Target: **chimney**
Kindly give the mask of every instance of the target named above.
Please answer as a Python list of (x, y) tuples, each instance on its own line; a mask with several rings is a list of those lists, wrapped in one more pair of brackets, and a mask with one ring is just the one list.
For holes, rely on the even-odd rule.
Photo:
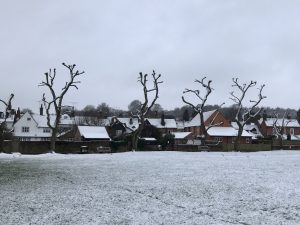
[(132, 125), (133, 123), (133, 119), (134, 118), (130, 117), (129, 124)]
[(297, 112), (297, 119), (300, 124), (300, 108)]
[(165, 116), (163, 112), (161, 115), (161, 125), (164, 126), (165, 126)]
[(15, 114), (14, 119), (14, 124), (20, 119), (21, 115), (20, 109), (19, 106)]
[(41, 103), (40, 110), (40, 115), (43, 116), (43, 107)]

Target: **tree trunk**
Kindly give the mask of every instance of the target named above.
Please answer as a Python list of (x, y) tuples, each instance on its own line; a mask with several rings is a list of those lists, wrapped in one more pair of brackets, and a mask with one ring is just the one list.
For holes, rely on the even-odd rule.
[(55, 129), (52, 129), (52, 133), (50, 141), (50, 152), (55, 152), (56, 148), (56, 142), (57, 132), (57, 128), (53, 128)]
[(200, 124), (201, 140), (201, 146), (205, 146), (206, 145), (207, 131), (205, 126), (205, 122), (203, 116), (203, 112), (199, 113), (200, 115), (200, 120), (201, 124)]
[(283, 148), (283, 139), (281, 135), (279, 136), (279, 140), (280, 150), (284, 149)]
[(144, 125), (145, 124), (141, 123), (137, 130), (133, 133), (132, 142), (132, 151), (134, 151), (138, 150), (138, 146), (139, 138), (144, 127)]
[(238, 134), (234, 143), (234, 151), (238, 151), (239, 146), (241, 137), (243, 132), (243, 127), (240, 127), (239, 125)]

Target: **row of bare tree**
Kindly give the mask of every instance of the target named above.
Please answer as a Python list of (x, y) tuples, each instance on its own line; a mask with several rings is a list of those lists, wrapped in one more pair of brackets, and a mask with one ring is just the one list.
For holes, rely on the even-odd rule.
[[(58, 132), (58, 125), (61, 118), (63, 102), (64, 97), (71, 88), (79, 89), (77, 85), (81, 82), (77, 79), (86, 72), (75, 69), (76, 65), (69, 65), (62, 63), (69, 73), (69, 81), (67, 81), (61, 91), (57, 91), (54, 87), (56, 75), (56, 69), (50, 70), (44, 74), (46, 78), (38, 85), (46, 88), (50, 93), (50, 97), (47, 98), (44, 92), (42, 100), (46, 110), (47, 120), (47, 124), (52, 131), (51, 142), (51, 151), (55, 151), (55, 144)], [(232, 78), (232, 86), (235, 90), (230, 93), (230, 98), (238, 109), (235, 112), (234, 121), (238, 126), (238, 134), (235, 143), (235, 150), (237, 150), (244, 127), (249, 121), (257, 116), (261, 112), (262, 108), (258, 107), (262, 100), (267, 97), (262, 94), (265, 85), (264, 84), (258, 87), (258, 95), (256, 100), (250, 100), (251, 107), (245, 107), (245, 98), (251, 88), (257, 87), (257, 81), (251, 81), (248, 83), (242, 83), (236, 78)], [(159, 85), (164, 82), (160, 80), (162, 76), (154, 71), (151, 75), (140, 73), (138, 79), (138, 81), (141, 85), (143, 92), (144, 99), (138, 102), (139, 105), (133, 109), (130, 116), (137, 118), (139, 122), (139, 126), (133, 134), (132, 139), (133, 150), (137, 150), (139, 138), (144, 127), (144, 121), (153, 107), (159, 97)], [(207, 137), (207, 132), (210, 128), (222, 125), (219, 123), (212, 123), (207, 126), (205, 126), (204, 116), (203, 116), (208, 99), (211, 94), (214, 90), (211, 85), (212, 81), (208, 79), (208, 82), (205, 77), (200, 80), (196, 79), (195, 82), (200, 85), (199, 89), (194, 90), (186, 88), (183, 92), (182, 101), (193, 109), (194, 113), (200, 116), (200, 129), (202, 136), (202, 144), (205, 145), (205, 141)], [(6, 107), (6, 112), (11, 108), (11, 102), (14, 96), (12, 93), (8, 101), (0, 100)], [(50, 112), (54, 109), (56, 115), (54, 122), (50, 120)], [(197, 101), (186, 100), (188, 95), (192, 95), (196, 96)], [(217, 107), (220, 109), (224, 102)]]

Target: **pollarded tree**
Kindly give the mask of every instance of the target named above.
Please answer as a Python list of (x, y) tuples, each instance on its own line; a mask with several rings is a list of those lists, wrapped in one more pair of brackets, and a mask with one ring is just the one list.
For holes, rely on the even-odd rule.
[[(251, 102), (253, 104), (249, 107), (244, 107), (244, 103), (246, 95), (250, 88), (254, 87), (258, 84), (257, 83), (256, 81), (251, 81), (250, 83), (246, 84), (240, 84), (237, 77), (232, 79), (233, 82), (232, 87), (237, 88), (240, 94), (238, 95), (235, 94), (234, 91), (230, 92), (231, 97), (229, 98), (236, 104), (237, 108), (236, 113), (234, 119), (238, 127), (238, 133), (236, 139), (234, 143), (234, 150), (237, 151), (239, 146), (244, 127), (250, 120), (254, 118), (261, 112), (262, 108), (257, 108), (260, 103), (267, 96), (263, 96), (262, 93), (263, 89), (265, 86), (264, 84), (259, 87), (258, 89), (259, 91), (257, 100), (250, 100), (250, 104)], [(242, 120), (239, 119), (242, 118)]]
[[(50, 93), (50, 100), (47, 100), (44, 92), (42, 100), (46, 110), (47, 120), (47, 124), (49, 128), (50, 128), (52, 132), (51, 136), (50, 149), (51, 151), (55, 151), (55, 145), (59, 129), (58, 126), (60, 122), (62, 112), (61, 110), (64, 97), (71, 87), (78, 89), (77, 85), (81, 81), (76, 80), (80, 75), (84, 74), (84, 71), (81, 72), (75, 69), (76, 65), (69, 65), (62, 63), (63, 66), (68, 69), (70, 79), (65, 84), (65, 85), (59, 93), (54, 88), (54, 83), (56, 76), (56, 69), (51, 69), (45, 73), (45, 80), (40, 83), (39, 86), (43, 86), (47, 87)], [(54, 107), (55, 115), (54, 121), (51, 121), (51, 113), (49, 113)]]
[[(276, 137), (279, 141), (280, 149), (284, 148), (283, 147), (283, 139), (286, 129), (287, 125), (292, 121), (286, 117), (287, 112), (286, 111), (281, 119), (279, 118), (279, 114), (276, 112), (274, 112), (273, 119), (273, 132)], [(290, 135), (292, 134), (288, 134), (286, 135)]]
[(205, 82), (206, 77), (205, 77), (200, 80), (195, 80), (196, 84), (197, 83), (201, 85), (199, 86), (203, 88), (205, 92), (203, 96), (200, 95), (200, 91), (199, 89), (193, 90), (189, 89), (185, 89), (182, 94), (190, 93), (194, 94), (199, 101), (197, 105), (197, 103), (192, 103), (188, 101), (182, 95), (182, 101), (193, 108), (194, 112), (200, 117), (200, 132), (202, 136), (201, 137), (201, 145), (205, 145), (205, 142), (207, 138), (208, 134), (207, 131), (212, 127), (219, 126), (223, 123), (218, 123), (214, 124), (213, 122), (207, 126), (205, 126), (204, 115), (204, 109), (209, 96), (212, 92), (211, 81)]
[[(131, 112), (132, 116), (138, 119), (138, 128), (133, 132), (132, 141), (132, 150), (134, 151), (138, 149), (138, 142), (142, 131), (144, 127), (144, 123), (146, 117), (158, 98), (159, 90), (159, 84), (163, 82), (161, 80), (160, 82), (161, 74), (157, 75), (155, 71), (153, 69), (152, 78), (153, 82), (153, 86), (150, 88), (148, 86), (148, 74), (143, 74), (142, 71), (139, 75), (138, 81), (142, 86), (143, 90), (144, 98), (143, 102), (141, 102), (140, 106), (135, 108), (136, 112)], [(150, 100), (150, 96), (148, 95), (152, 94), (152, 100)]]
[(3, 148), (3, 144), (5, 133), (7, 132), (6, 121), (9, 115), (11, 110), (12, 110), (12, 99), (14, 98), (14, 94), (11, 94), (8, 100), (7, 101), (0, 99), (0, 102), (4, 104), (5, 107), (4, 112), (4, 119), (2, 122), (0, 121), (0, 148), (1, 152)]

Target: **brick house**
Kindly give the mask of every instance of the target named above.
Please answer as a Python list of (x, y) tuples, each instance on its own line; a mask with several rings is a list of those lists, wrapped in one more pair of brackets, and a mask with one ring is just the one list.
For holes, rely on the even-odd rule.
[[(213, 111), (208, 111), (203, 114), (205, 126), (207, 127), (211, 124), (219, 124), (221, 125), (215, 127), (211, 127), (207, 132), (208, 132), (207, 141), (219, 142), (226, 143), (234, 143), (235, 140), (238, 133), (236, 128), (232, 127), (230, 121), (225, 118), (222, 113), (217, 110), (211, 110)], [(192, 132), (194, 140), (195, 139), (200, 138), (202, 134), (201, 131), (200, 124), (201, 124), (200, 120), (200, 116), (198, 113), (191, 121), (186, 124), (184, 130), (188, 132)], [(243, 131), (242, 136), (240, 141), (242, 144), (251, 143), (251, 136), (247, 131)]]
[[(214, 124), (223, 123), (218, 126), (222, 127), (230, 127), (230, 124), (228, 120), (224, 117), (222, 113), (217, 110), (211, 110), (213, 111), (208, 111), (203, 113), (204, 120), (205, 126), (209, 126), (211, 123)], [(198, 113), (192, 120), (187, 123), (185, 123), (184, 131), (188, 132), (192, 132), (194, 138), (200, 137), (202, 135), (200, 127), (201, 122), (200, 121), (200, 116)]]
[[(300, 138), (300, 125), (298, 120), (296, 119), (278, 119), (277, 122), (277, 126), (282, 126), (282, 124), (284, 128), (283, 133), (284, 137), (285, 135), (285, 140), (287, 135), (291, 135), (291, 139), (294, 140), (299, 140)], [(274, 135), (275, 135), (274, 128), (273, 130), (273, 125), (275, 121), (275, 118), (263, 118), (261, 121), (260, 127), (263, 135), (266, 137), (270, 137)]]

